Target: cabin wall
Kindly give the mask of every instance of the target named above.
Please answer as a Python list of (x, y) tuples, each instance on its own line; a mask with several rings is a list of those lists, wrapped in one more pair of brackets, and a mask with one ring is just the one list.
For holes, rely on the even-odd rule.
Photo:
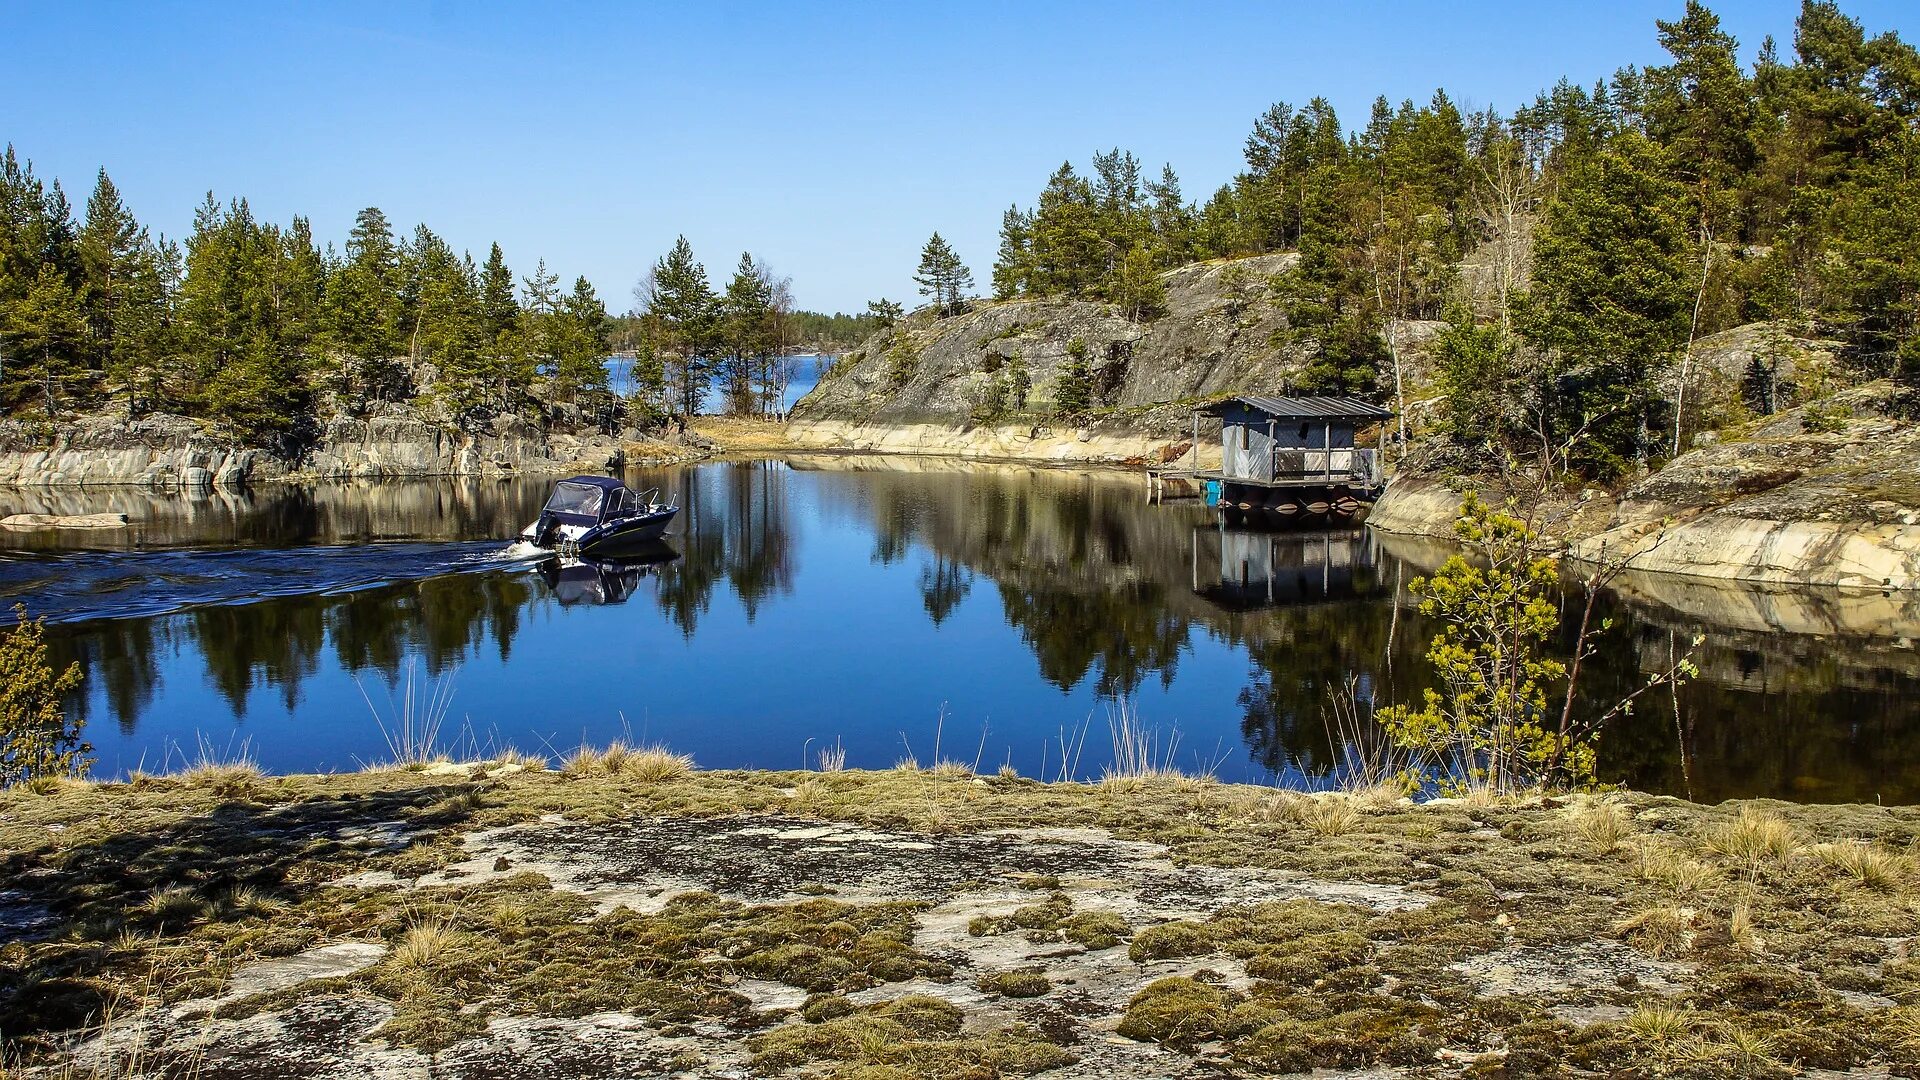
[[(1338, 451), (1355, 449), (1357, 436), (1355, 424), (1348, 422), (1284, 420), (1238, 403), (1232, 403), (1221, 412), (1222, 472), (1229, 477), (1264, 481), (1274, 479), (1273, 451), (1320, 451), (1332, 446), (1336, 467), (1346, 468), (1351, 456)], [(1314, 469), (1325, 468), (1325, 458), (1321, 457), (1309, 467)]]

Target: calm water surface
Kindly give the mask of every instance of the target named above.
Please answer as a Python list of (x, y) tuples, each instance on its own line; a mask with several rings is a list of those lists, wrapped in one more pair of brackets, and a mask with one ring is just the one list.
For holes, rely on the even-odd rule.
[[(629, 483), (677, 490), (685, 511), (655, 562), (608, 570), (505, 560), (503, 541), (535, 515), (547, 484), (471, 480), (281, 488), (175, 497), (132, 491), (0, 492), (0, 513), (127, 511), (137, 524), (115, 533), (12, 533), (0, 558), (0, 592), (49, 617), (52, 646), (88, 673), (77, 700), (105, 775), (243, 747), (273, 771), (344, 769), (391, 756), (363, 693), (384, 713), (407, 686), (443, 685), (452, 694), (446, 741), (554, 753), (618, 738), (664, 742), (710, 767), (799, 767), (836, 741), (856, 768), (941, 756), (1053, 778), (1097, 775), (1109, 756), (1108, 708), (1125, 697), (1182, 767), (1209, 766), (1228, 779), (1315, 783), (1338, 759), (1327, 730), (1328, 689), (1350, 680), (1381, 701), (1414, 700), (1428, 678), (1422, 655), (1433, 630), (1406, 602), (1404, 582), (1445, 558), (1444, 549), (1363, 532), (1271, 534), (1224, 530), (1200, 506), (1146, 506), (1136, 477), (935, 462), (826, 457), (716, 463), (630, 475)], [(1803, 800), (1920, 801), (1920, 611), (1908, 595), (1765, 592), (1655, 577), (1623, 580), (1606, 606), (1615, 621), (1584, 683), (1594, 699), (1629, 688), (1702, 632), (1701, 679), (1674, 697), (1661, 692), (1608, 732), (1601, 753), (1607, 779), (1706, 800), (1761, 794)]]

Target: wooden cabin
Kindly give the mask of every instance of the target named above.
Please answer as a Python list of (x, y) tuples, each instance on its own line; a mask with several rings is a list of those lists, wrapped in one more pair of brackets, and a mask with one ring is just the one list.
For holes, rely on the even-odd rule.
[(1230, 398), (1195, 411), (1197, 415), (1217, 416), (1222, 423), (1222, 479), (1246, 483), (1283, 486), (1341, 485), (1371, 490), (1380, 486), (1383, 478), (1378, 447), (1364, 448), (1357, 446), (1359, 432), (1393, 417), (1391, 411), (1353, 398), (1247, 395)]
[[(1178, 475), (1200, 484), (1208, 502), (1230, 513), (1296, 520), (1358, 520), (1385, 483), (1378, 434), (1392, 411), (1351, 397), (1239, 395), (1194, 410), (1194, 450), (1196, 462), (1202, 417), (1217, 417), (1221, 424), (1222, 465), (1218, 473), (1191, 469)], [(1163, 491), (1170, 469), (1149, 480)], [(1358, 444), (1367, 432), (1374, 432), (1372, 447)]]

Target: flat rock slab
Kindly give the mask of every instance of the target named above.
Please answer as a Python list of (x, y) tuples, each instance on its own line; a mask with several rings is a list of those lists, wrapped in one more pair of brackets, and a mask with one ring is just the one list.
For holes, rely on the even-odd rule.
[(371, 967), (386, 954), (387, 947), (381, 942), (348, 941), (314, 948), (293, 956), (256, 962), (240, 968), (229, 981), (227, 997), (236, 999), (285, 989), (318, 979), (343, 977)]
[(129, 521), (127, 515), (119, 513), (96, 513), (80, 515), (17, 514), (0, 518), (0, 527), (25, 530), (40, 529), (96, 529), (125, 527)]
[(1619, 986), (1621, 978), (1629, 976), (1641, 985), (1660, 992), (1677, 992), (1692, 969), (1685, 965), (1653, 958), (1619, 941), (1593, 940), (1566, 947), (1517, 946), (1484, 953), (1450, 966), (1453, 971), (1466, 977), (1482, 997), (1521, 996), (1528, 997), (1559, 996), (1571, 990), (1605, 989)]
[[(556, 886), (585, 895), (607, 910), (623, 905), (642, 912), (659, 910), (674, 894), (697, 889), (753, 903), (786, 902), (822, 894), (853, 902), (913, 900), (938, 905), (961, 893), (1038, 875), (1056, 878), (1072, 892), (1106, 893), (1106, 900), (1089, 905), (1146, 922), (1210, 915), (1226, 907), (1293, 899), (1309, 899), (1389, 911), (1419, 909), (1433, 902), (1432, 896), (1398, 885), (1324, 880), (1286, 871), (1175, 864), (1160, 845), (1123, 840), (1099, 829), (1031, 829), (934, 837), (792, 818), (758, 816), (715, 819), (650, 819), (589, 825), (552, 821), (485, 831), (464, 838), (470, 858), (414, 880), (381, 873), (358, 874), (335, 883), (360, 886), (473, 884), (492, 877), (532, 870), (546, 875)], [(1024, 892), (1018, 902), (1032, 902), (1036, 893)]]

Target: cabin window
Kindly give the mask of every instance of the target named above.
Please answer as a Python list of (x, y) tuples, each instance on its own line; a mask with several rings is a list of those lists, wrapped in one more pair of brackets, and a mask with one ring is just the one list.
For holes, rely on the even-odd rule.
[(602, 489), (588, 485), (563, 482), (557, 485), (545, 509), (557, 513), (593, 517), (600, 513), (602, 498)]

